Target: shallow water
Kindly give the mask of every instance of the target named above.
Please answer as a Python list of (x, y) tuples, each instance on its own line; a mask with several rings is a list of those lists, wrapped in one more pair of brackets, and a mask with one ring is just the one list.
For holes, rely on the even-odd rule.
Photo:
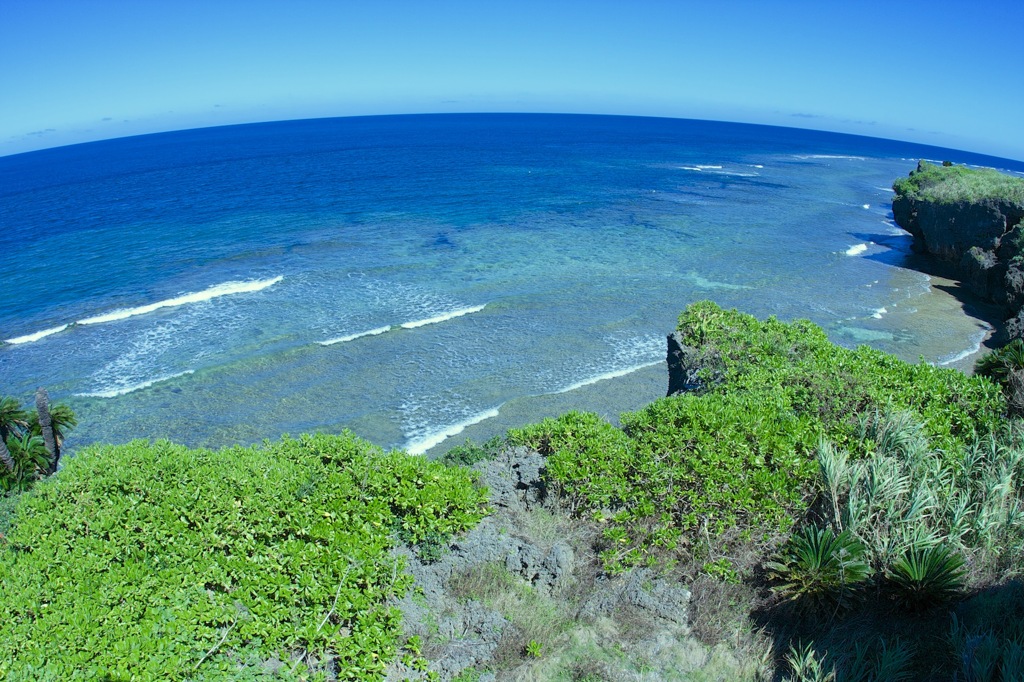
[(895, 142), (790, 129), (662, 119), (531, 115), (453, 115), (336, 119), (239, 126), (131, 138), (0, 158), (0, 271), (6, 294), (0, 308), (0, 392), (29, 399), (37, 384), (74, 406), (82, 422), (69, 443), (167, 437), (193, 445), (217, 446), (309, 431), (351, 429), (374, 442), (420, 451), (470, 435), (480, 437), (577, 405), (613, 416), (657, 397), (664, 391), (664, 339), (685, 304), (705, 297), (761, 316), (806, 317), (822, 325), (839, 344), (867, 343), (910, 360), (950, 362), (976, 346), (987, 329), (925, 275), (906, 267), (910, 239), (891, 222), (889, 185), (923, 157), (999, 165), (997, 160)]

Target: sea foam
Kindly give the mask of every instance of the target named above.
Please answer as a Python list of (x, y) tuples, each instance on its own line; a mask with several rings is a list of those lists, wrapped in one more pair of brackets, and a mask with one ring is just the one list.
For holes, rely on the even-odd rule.
[(552, 394), (557, 394), (566, 393), (590, 385), (603, 381), (624, 376), (640, 370), (649, 367), (662, 363), (664, 360), (659, 360), (610, 371), (577, 382), (552, 392)]
[[(740, 171), (725, 170), (723, 166), (719, 165), (696, 164), (687, 166), (680, 166), (679, 169), (700, 172), (706, 172), (721, 175), (728, 175), (744, 177), (758, 177), (757, 173), (742, 172)], [(758, 168), (763, 166), (754, 166)]]
[(92, 392), (78, 393), (74, 395), (81, 397), (112, 398), (130, 393), (147, 388), (157, 383), (170, 380), (179, 377), (193, 374), (194, 370), (188, 370), (182, 372), (176, 373), (141, 382), (134, 384), (112, 387)]
[(937, 366), (946, 366), (960, 361), (980, 351), (984, 342), (992, 328), (986, 325), (987, 329), (976, 336), (973, 345), (936, 363)]
[(283, 280), (283, 275), (264, 280), (231, 281), (216, 285), (199, 292), (184, 294), (177, 297), (138, 307), (116, 310), (96, 316), (84, 318), (75, 322), (46, 329), (33, 333), (5, 340), (7, 344), (15, 345), (34, 342), (44, 338), (64, 331), (77, 325), (95, 325), (124, 319), (149, 313), (159, 309), (179, 306), (208, 300), (222, 296), (260, 291)]
[(68, 328), (68, 324), (44, 330), (31, 334), (5, 340), (5, 343), (14, 345), (34, 342), (46, 337), (63, 331)]
[(238, 281), (231, 281), (219, 284), (199, 292), (185, 294), (177, 297), (138, 307), (117, 310), (100, 315), (79, 320), (76, 324), (89, 325), (111, 322), (149, 313), (159, 309), (173, 307), (210, 300), (218, 297), (235, 294), (256, 292), (267, 288), (283, 280), (283, 276), (278, 276), (273, 278), (264, 280)]
[(817, 154), (798, 155), (794, 155), (795, 158), (802, 160), (849, 160), (864, 161), (867, 159), (861, 156), (843, 155)]
[(699, 274), (694, 272), (690, 272), (683, 278), (692, 283), (697, 287), (703, 289), (712, 289), (735, 290), (753, 289), (753, 287), (746, 285), (742, 285), (717, 281), (708, 279)]
[(402, 328), (411, 329), (445, 321), (458, 317), (481, 311), (486, 307), (486, 304), (469, 307), (459, 309), (428, 318), (404, 323), (400, 325)]
[(323, 341), (317, 342), (323, 346), (328, 346), (352, 341), (359, 338), (383, 334), (391, 330), (390, 325), (376, 328), (343, 336)]
[(848, 256), (856, 256), (861, 254), (867, 251), (869, 245), (862, 243), (849, 247), (844, 253)]
[(431, 431), (420, 437), (408, 441), (404, 448), (409, 454), (420, 455), (447, 439), (460, 433), (468, 427), (499, 415), (499, 406), (476, 414), (460, 422)]

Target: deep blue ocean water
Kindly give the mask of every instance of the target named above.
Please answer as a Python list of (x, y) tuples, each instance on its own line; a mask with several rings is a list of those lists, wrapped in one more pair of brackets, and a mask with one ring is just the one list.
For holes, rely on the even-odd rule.
[(335, 432), (345, 428), (384, 446), (405, 446), (418, 453), (461, 430), (478, 437), (576, 405), (613, 414), (654, 399), (664, 392), (664, 340), (685, 304), (705, 297), (762, 316), (811, 318), (842, 344), (868, 343), (907, 359), (948, 363), (976, 348), (986, 328), (931, 278), (909, 267), (909, 239), (890, 219), (891, 183), (925, 158), (1024, 170), (1021, 163), (892, 141), (783, 128), (654, 118), (538, 115), (423, 115), (311, 120), (214, 128), (104, 141), (0, 158), (0, 371), (0, 392), (29, 401), (38, 384), (77, 409), (81, 422), (70, 444), (165, 437), (194, 445), (218, 446), (316, 430)]

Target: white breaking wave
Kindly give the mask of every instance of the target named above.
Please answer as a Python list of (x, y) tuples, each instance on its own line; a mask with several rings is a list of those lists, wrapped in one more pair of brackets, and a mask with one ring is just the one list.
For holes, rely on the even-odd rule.
[(283, 280), (283, 276), (278, 276), (271, 279), (246, 281), (231, 281), (216, 285), (200, 292), (186, 294), (170, 299), (138, 307), (118, 310), (92, 317), (79, 320), (76, 324), (87, 325), (98, 324), (120, 320), (149, 313), (159, 309), (178, 306), (200, 302), (227, 295), (256, 292), (269, 287)]
[(870, 204), (863, 204), (862, 207), (863, 209), (867, 210), (871, 208)]
[(463, 308), (429, 318), (403, 323), (399, 326), (406, 329), (411, 329), (445, 321), (458, 317), (481, 311), (486, 307), (486, 304)]
[(383, 334), (391, 330), (391, 326), (385, 326), (340, 337), (324, 341), (317, 342), (323, 346), (327, 346), (352, 341), (359, 338)]
[(149, 313), (159, 309), (179, 306), (208, 300), (222, 296), (260, 291), (283, 280), (283, 275), (265, 280), (231, 281), (216, 285), (200, 292), (185, 294), (171, 299), (133, 308), (122, 309), (82, 319), (75, 322), (43, 330), (30, 334), (6, 340), (6, 343), (14, 345), (34, 342), (51, 335), (59, 333), (77, 325), (94, 325), (115, 321)]
[(161, 377), (134, 384), (119, 386), (99, 391), (74, 394), (81, 397), (87, 397), (110, 398), (119, 396), (146, 388), (158, 383), (179, 377), (194, 374), (193, 369)]
[(872, 318), (876, 319), (880, 319), (888, 312), (886, 307), (881, 307), (874, 311)]
[(795, 158), (803, 160), (853, 160), (866, 161), (865, 157), (858, 156), (840, 155), (816, 154), (812, 154), (808, 155), (794, 155)]
[(658, 360), (621, 369), (610, 371), (572, 384), (551, 393), (555, 394), (559, 394), (568, 392), (590, 385), (606, 380), (616, 378), (630, 374), (636, 371), (662, 363), (664, 360)]
[(964, 359), (980, 351), (985, 340), (992, 328), (988, 327), (987, 331), (979, 333), (976, 341), (973, 345), (962, 351), (953, 355), (946, 359), (935, 363), (937, 366), (944, 366), (952, 364)]
[(856, 256), (863, 253), (867, 251), (869, 245), (862, 243), (853, 246), (847, 249), (844, 253), (848, 256)]
[(468, 427), (499, 415), (499, 407), (486, 410), (470, 417), (460, 422), (431, 431), (420, 437), (409, 440), (404, 448), (409, 454), (420, 455), (447, 439), (460, 433)]
[(34, 342), (46, 337), (63, 331), (68, 328), (68, 324), (67, 324), (34, 333), (6, 340), (5, 343), (14, 345)]
[(724, 167), (720, 165), (711, 165), (698, 164), (689, 166), (680, 166), (679, 169), (700, 172), (707, 172), (722, 175), (729, 175), (745, 177), (757, 177), (758, 173), (752, 173), (736, 171), (724, 170)]
[(981, 350), (981, 341), (971, 347), (960, 352), (945, 360), (938, 362), (937, 365), (942, 366), (949, 365), (964, 359)]

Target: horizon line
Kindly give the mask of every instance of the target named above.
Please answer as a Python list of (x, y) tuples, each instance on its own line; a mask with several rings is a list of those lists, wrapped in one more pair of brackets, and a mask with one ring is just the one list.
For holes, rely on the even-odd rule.
[(793, 130), (888, 142), (963, 154), (1016, 164), (1022, 167), (1010, 170), (1024, 173), (1024, 156), (1020, 159), (954, 147), (949, 147), (897, 138), (862, 134), (827, 128), (821, 128), (727, 119), (720, 119), (648, 114), (602, 113), (565, 111), (424, 111), (420, 112), (399, 112), (326, 116), (309, 116), (189, 126), (92, 139), (8, 153), (0, 151), (0, 161), (20, 156), (95, 144), (161, 135), (168, 135), (205, 130), (286, 123), (356, 119), (413, 117), (506, 116), (566, 116), (649, 119), (725, 124), (766, 128)]

